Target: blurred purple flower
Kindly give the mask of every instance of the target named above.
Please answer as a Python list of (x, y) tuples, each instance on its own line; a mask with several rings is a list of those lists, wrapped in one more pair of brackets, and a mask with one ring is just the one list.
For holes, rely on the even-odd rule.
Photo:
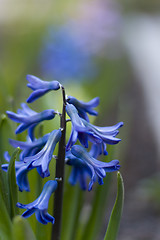
[(78, 4), (76, 9), (74, 9), (73, 19), (68, 24), (70, 29), (72, 29), (71, 33), (72, 37), (77, 44), (79, 44), (79, 48), (84, 50), (81, 51), (86, 51), (89, 55), (96, 56), (102, 55), (106, 57), (111, 44), (118, 38), (121, 21), (121, 17), (120, 12), (118, 8), (118, 4), (113, 0), (94, 0), (91, 5), (89, 1), (83, 1)]
[(117, 5), (112, 1), (108, 0), (104, 1), (102, 0), (98, 1), (96, 0), (91, 3), (86, 1), (82, 1), (75, 6), (74, 11), (71, 16), (67, 19), (65, 23), (60, 26), (51, 26), (49, 29), (49, 33), (44, 35), (45, 36), (40, 55), (40, 68), (42, 71), (42, 75), (47, 78), (51, 78), (61, 79), (62, 81), (73, 80), (80, 80), (92, 78), (97, 74), (98, 70), (94, 61), (94, 59), (98, 56), (104, 55), (105, 57), (109, 55), (107, 51), (111, 49), (110, 45), (117, 40), (119, 32), (121, 19), (119, 11)]
[(58, 28), (54, 27), (50, 30), (48, 36), (44, 41), (40, 55), (39, 59), (40, 63), (40, 68), (42, 75), (46, 78), (55, 79), (59, 79), (63, 82), (69, 80), (73, 80), (77, 79), (80, 80), (89, 76), (94, 75), (94, 65), (91, 59), (91, 56), (86, 52), (82, 51), (77, 44), (70, 34), (70, 30), (68, 25), (65, 25)]

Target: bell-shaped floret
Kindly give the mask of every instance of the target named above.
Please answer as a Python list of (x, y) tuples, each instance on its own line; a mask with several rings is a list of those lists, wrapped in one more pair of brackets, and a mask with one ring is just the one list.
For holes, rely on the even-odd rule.
[(103, 184), (103, 179), (106, 175), (106, 172), (111, 172), (119, 170), (120, 167), (119, 162), (118, 160), (113, 160), (110, 162), (103, 162), (99, 161), (90, 155), (83, 147), (78, 145), (74, 145), (71, 150), (71, 153), (76, 157), (81, 159), (82, 160), (89, 166), (92, 173), (91, 176), (92, 174), (91, 180), (89, 184), (88, 190), (90, 191), (92, 188), (94, 182), (97, 177), (99, 184)]
[(79, 116), (77, 110), (73, 104), (67, 104), (66, 109), (66, 111), (70, 118), (72, 123), (72, 129), (70, 137), (66, 147), (66, 151), (68, 151), (76, 142), (78, 138), (79, 140), (84, 147), (88, 148), (88, 141), (90, 141), (94, 143), (100, 144), (102, 149), (104, 149), (104, 154), (108, 154), (107, 153), (105, 149), (105, 144), (117, 144), (121, 139), (115, 137), (119, 133), (118, 129), (122, 126), (123, 126), (123, 122), (120, 122), (113, 126), (105, 127), (103, 127), (95, 126), (88, 122), (84, 119)]
[(43, 188), (42, 192), (38, 198), (33, 202), (25, 205), (26, 204), (17, 203), (17, 207), (25, 209), (27, 209), (21, 216), (26, 218), (29, 217), (34, 213), (35, 213), (36, 217), (39, 222), (43, 224), (48, 224), (46, 223), (51, 222), (53, 225), (55, 221), (55, 220), (53, 216), (51, 216), (48, 212), (48, 208), (49, 200), (51, 196), (52, 193), (55, 192), (55, 191), (58, 185), (56, 180), (51, 180), (47, 182), (46, 183)]
[(30, 138), (25, 142), (15, 140), (11, 139), (9, 141), (12, 146), (16, 148), (19, 147), (23, 151), (20, 154), (20, 160), (24, 160), (25, 157), (32, 156), (34, 155), (41, 150), (41, 149), (46, 143), (48, 139), (50, 134), (49, 133), (40, 138), (33, 141), (30, 140)]
[(82, 120), (83, 119), (79, 117), (77, 109), (75, 108), (73, 104), (67, 104), (66, 109), (66, 111), (71, 120), (72, 124), (72, 128), (70, 137), (68, 142), (66, 146), (66, 151), (68, 151), (76, 142), (78, 137), (80, 141), (85, 147), (88, 147), (88, 138), (84, 133), (83, 135), (84, 131), (86, 134), (87, 129), (84, 124)]
[(56, 145), (59, 141), (61, 137), (61, 131), (60, 129), (58, 130), (54, 130), (51, 132), (47, 142), (41, 151), (40, 151), (36, 154), (32, 156), (26, 157), (24, 158), (24, 162), (29, 163), (32, 167), (36, 167), (38, 171), (42, 178), (47, 177), (50, 175), (49, 168), (49, 164), (52, 158), (53, 153)]
[(59, 82), (57, 81), (44, 81), (35, 76), (31, 75), (27, 75), (27, 77), (26, 77), (29, 83), (26, 85), (33, 90), (33, 91), (27, 100), (28, 103), (30, 103), (36, 100), (48, 92), (54, 90), (58, 90), (60, 87), (61, 86)]
[(69, 96), (68, 95), (67, 102), (74, 105), (78, 111), (79, 116), (89, 122), (89, 119), (87, 113), (91, 115), (97, 116), (98, 114), (99, 113), (92, 108), (94, 108), (98, 106), (99, 102), (99, 97), (97, 97), (88, 102), (84, 102), (76, 99), (75, 97)]
[(96, 138), (97, 140), (97, 138), (101, 139), (104, 143), (114, 145), (112, 144), (117, 144), (117, 143), (122, 140), (118, 138), (116, 138), (116, 137), (119, 132), (118, 129), (123, 126), (123, 122), (120, 122), (115, 125), (106, 127), (101, 127), (93, 125), (90, 123), (84, 120), (82, 120), (84, 124), (89, 131), (89, 135), (90, 134), (92, 139)]
[(21, 123), (17, 128), (15, 132), (17, 134), (21, 133), (27, 129), (29, 129), (30, 130), (29, 135), (31, 138), (32, 140), (33, 138), (33, 131), (35, 127), (36, 126), (41, 122), (45, 120), (50, 120), (54, 118), (57, 113), (55, 110), (51, 109), (45, 110), (39, 113), (36, 112), (32, 110), (24, 103), (22, 105), (22, 111), (20, 108), (16, 113), (9, 111), (6, 112), (9, 118), (14, 121), (20, 123)]
[(65, 161), (67, 165), (72, 166), (72, 170), (69, 179), (69, 183), (74, 186), (78, 181), (80, 185), (80, 186), (82, 190), (86, 190), (87, 188), (87, 180), (92, 177), (92, 173), (90, 167), (82, 160), (73, 155), (69, 150), (66, 154)]

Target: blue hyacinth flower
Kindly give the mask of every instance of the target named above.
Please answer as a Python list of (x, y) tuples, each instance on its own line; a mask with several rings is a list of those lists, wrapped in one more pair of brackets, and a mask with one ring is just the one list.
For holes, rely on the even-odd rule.
[(21, 123), (17, 128), (15, 132), (17, 134), (21, 133), (27, 129), (29, 129), (29, 135), (31, 138), (31, 139), (35, 138), (32, 136), (34, 135), (33, 133), (35, 126), (36, 126), (41, 122), (45, 120), (50, 120), (54, 118), (57, 113), (55, 110), (51, 109), (42, 111), (43, 112), (38, 113), (32, 110), (24, 103), (20, 106), (22, 106), (22, 109), (19, 109), (16, 113), (9, 111), (6, 112), (9, 118), (14, 121), (20, 123)]
[(82, 190), (86, 190), (87, 188), (87, 179), (92, 177), (92, 172), (89, 166), (84, 161), (79, 158), (78, 158), (71, 153), (71, 151), (67, 151), (69, 152), (66, 152), (65, 160), (66, 164), (72, 166), (72, 170), (69, 179), (69, 183), (74, 186), (78, 181), (80, 185), (80, 186)]
[(43, 148), (43, 149), (33, 156), (26, 157), (24, 158), (24, 162), (29, 163), (32, 167), (37, 168), (37, 170), (42, 178), (47, 177), (50, 175), (49, 168), (49, 164), (52, 158), (52, 155), (56, 145), (59, 141), (61, 137), (61, 131), (60, 129), (58, 130), (54, 130), (51, 132), (47, 142)]
[(92, 157), (96, 158), (100, 155), (102, 154), (107, 155), (108, 155), (108, 153), (106, 149), (106, 144), (103, 142), (99, 143), (96, 143), (92, 144), (90, 151), (91, 152), (89, 152)]
[[(66, 146), (66, 151), (67, 151), (74, 145), (77, 140), (78, 136), (82, 144), (86, 147), (88, 147), (88, 139), (86, 134), (84, 134), (83, 133), (84, 132), (86, 133), (87, 129), (84, 124), (81, 118), (79, 117), (77, 109), (75, 108), (73, 104), (67, 104), (66, 107), (66, 111), (71, 120), (72, 124), (71, 134), (68, 142)], [(80, 135), (78, 134), (81, 133), (82, 131), (82, 134)]]
[(99, 185), (103, 184), (103, 179), (106, 175), (106, 172), (111, 172), (119, 170), (120, 167), (119, 162), (118, 160), (112, 160), (111, 162), (107, 162), (109, 163), (99, 161), (90, 155), (83, 147), (78, 145), (74, 145), (71, 150), (71, 153), (76, 157), (81, 159), (82, 160), (89, 166), (92, 173), (91, 176), (92, 174), (91, 180), (89, 184), (88, 190), (90, 191), (91, 190), (94, 183), (97, 177)]
[[(20, 191), (30, 191), (30, 189), (27, 174), (28, 176), (28, 172), (32, 169), (29, 165), (30, 164), (25, 164), (24, 162), (20, 161), (15, 161), (16, 180)], [(5, 159), (8, 163), (10, 160), (10, 156), (7, 151), (6, 153), (5, 151), (4, 156)], [(9, 164), (2, 164), (2, 170), (6, 171), (7, 173), (8, 169)]]
[(122, 140), (115, 137), (119, 133), (118, 129), (123, 126), (123, 122), (120, 122), (113, 126), (105, 127), (103, 127), (95, 126), (88, 122), (84, 119), (79, 116), (77, 110), (73, 104), (67, 104), (66, 109), (66, 111), (70, 118), (72, 123), (72, 128), (70, 137), (66, 147), (66, 151), (68, 151), (76, 142), (78, 138), (84, 147), (88, 148), (88, 140), (92, 142), (93, 143), (101, 144), (101, 147), (103, 147), (105, 153), (105, 145), (103, 144), (117, 144), (117, 143)]
[(79, 116), (89, 122), (89, 119), (87, 113), (89, 113), (91, 115), (97, 116), (98, 114), (99, 113), (92, 108), (94, 108), (98, 106), (99, 102), (99, 97), (97, 97), (88, 102), (85, 102), (77, 100), (75, 97), (69, 96), (68, 95), (67, 102), (74, 105), (78, 111)]
[(41, 150), (41, 149), (46, 143), (48, 139), (50, 134), (47, 134), (42, 137), (33, 141), (30, 140), (30, 138), (25, 142), (15, 140), (11, 139), (9, 139), (10, 144), (14, 147), (16, 147), (14, 148), (21, 147), (19, 148), (23, 151), (20, 154), (20, 160), (22, 160), (23, 161), (25, 157), (31, 156), (34, 155)]
[(91, 137), (90, 139), (94, 140), (94, 137), (96, 141), (98, 137), (100, 139), (104, 142), (104, 143), (114, 145), (112, 144), (116, 144), (122, 140), (117, 138), (116, 137), (119, 132), (118, 129), (123, 126), (123, 122), (120, 122), (115, 125), (106, 127), (101, 127), (93, 125), (90, 123), (82, 119), (83, 122), (86, 127), (89, 131), (90, 137)]
[(31, 216), (34, 212), (38, 221), (43, 224), (48, 224), (46, 223), (51, 222), (53, 225), (55, 221), (55, 220), (53, 216), (51, 216), (48, 212), (48, 206), (50, 197), (53, 192), (55, 192), (56, 189), (58, 185), (57, 181), (53, 180), (49, 180), (51, 181), (46, 182), (40, 195), (36, 200), (31, 203), (25, 205), (18, 202), (16, 206), (23, 209), (27, 209), (22, 215), (22, 217), (27, 218)]
[(26, 77), (29, 83), (26, 85), (33, 90), (33, 91), (27, 100), (28, 103), (30, 103), (36, 100), (40, 97), (47, 93), (48, 92), (54, 90), (58, 90), (60, 87), (61, 86), (59, 82), (57, 81), (44, 81), (35, 76), (31, 75), (27, 75), (27, 77)]

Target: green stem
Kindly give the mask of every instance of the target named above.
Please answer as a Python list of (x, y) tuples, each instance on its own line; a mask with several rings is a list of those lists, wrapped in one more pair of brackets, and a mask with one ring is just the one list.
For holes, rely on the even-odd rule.
[(54, 197), (54, 212), (55, 222), (52, 228), (52, 233), (51, 240), (60, 240), (61, 231), (62, 219), (62, 214), (63, 196), (64, 177), (65, 153), (65, 149), (66, 123), (66, 113), (65, 106), (66, 108), (65, 90), (63, 86), (62, 85), (63, 104), (63, 108), (61, 117), (61, 121), (60, 125), (62, 129), (62, 134), (60, 142), (59, 141), (58, 157), (56, 161), (56, 171), (55, 178), (59, 179), (58, 183), (58, 187), (56, 191)]

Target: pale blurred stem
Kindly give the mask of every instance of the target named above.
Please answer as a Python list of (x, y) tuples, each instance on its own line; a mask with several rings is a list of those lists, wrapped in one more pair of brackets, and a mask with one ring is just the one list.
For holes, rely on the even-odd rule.
[(64, 180), (64, 176), (65, 156), (65, 146), (66, 126), (66, 113), (65, 106), (66, 108), (65, 90), (62, 85), (61, 90), (62, 88), (63, 104), (63, 108), (61, 118), (60, 126), (62, 129), (62, 134), (60, 142), (59, 141), (58, 157), (56, 161), (56, 171), (55, 178), (57, 178), (59, 179), (58, 183), (58, 187), (54, 195), (54, 210), (53, 214), (55, 218), (55, 222), (53, 225), (52, 229), (52, 233), (51, 240), (60, 240), (62, 220), (62, 216), (63, 196), (63, 192)]

